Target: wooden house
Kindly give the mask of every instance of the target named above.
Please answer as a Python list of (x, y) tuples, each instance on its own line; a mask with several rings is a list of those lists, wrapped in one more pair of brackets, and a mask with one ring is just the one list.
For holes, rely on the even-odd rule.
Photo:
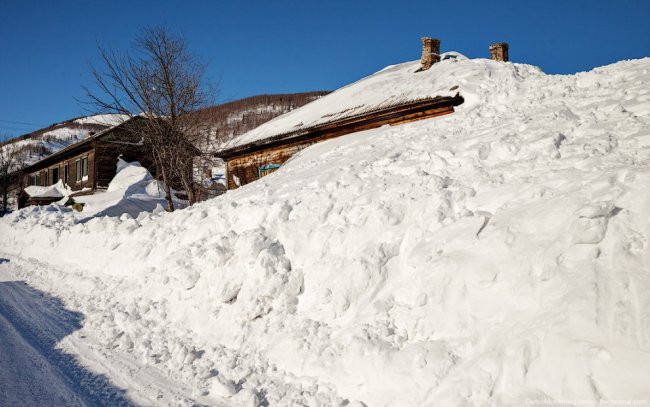
[(395, 125), (453, 113), (454, 107), (462, 103), (464, 98), (458, 95), (452, 97), (438, 97), (408, 102), (342, 119), (329, 122), (319, 125), (282, 134), (275, 135), (220, 151), (217, 155), (226, 162), (227, 189), (232, 189), (258, 179), (276, 170), (296, 153), (312, 144), (348, 134), (380, 127), (386, 125)]
[[(139, 161), (146, 167), (148, 163), (139, 140), (133, 135), (132, 131), (125, 131), (125, 123), (141, 119), (135, 118), (121, 124), (96, 133), (85, 139), (69, 146), (23, 169), (23, 186), (50, 186), (56, 184), (60, 180), (72, 190), (77, 191), (70, 196), (91, 194), (98, 190), (106, 189), (116, 173), (118, 157), (122, 157), (126, 161)], [(33, 199), (22, 189), (19, 200), (19, 207), (30, 205), (47, 204), (56, 199)]]
[[(387, 125), (396, 125), (453, 113), (455, 107), (463, 103), (464, 99), (458, 92), (458, 83), (439, 82), (436, 69), (429, 69), (440, 64), (440, 60), (453, 59), (453, 55), (442, 57), (439, 53), (440, 41), (425, 37), (422, 41), (422, 57), (420, 61), (391, 66), (266, 123), (255, 129), (232, 140), (215, 155), (225, 161), (227, 189), (233, 189), (256, 180), (274, 171), (300, 150), (312, 144), (344, 135)], [(448, 60), (445, 64), (454, 63)]]

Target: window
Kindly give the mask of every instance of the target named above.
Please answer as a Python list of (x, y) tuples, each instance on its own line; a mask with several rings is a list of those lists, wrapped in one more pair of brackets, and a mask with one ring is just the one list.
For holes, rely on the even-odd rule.
[(279, 164), (275, 164), (271, 163), (259, 167), (258, 170), (258, 178), (260, 178), (273, 172), (282, 166)]
[(85, 180), (88, 178), (88, 158), (86, 155), (84, 158), (83, 156), (81, 160), (82, 174), (82, 179)]
[(69, 166), (67, 162), (64, 165), (63, 176), (63, 178), (64, 184), (66, 184), (67, 186), (68, 182)]
[(82, 177), (81, 164), (81, 160), (77, 160), (75, 161), (76, 177), (76, 181), (79, 182), (81, 181)]
[(59, 180), (59, 167), (57, 166), (52, 169), (52, 184), (56, 184)]
[(49, 173), (48, 169), (45, 169), (44, 172), (43, 182), (43, 186), (47, 186), (49, 185), (48, 180), (49, 182)]

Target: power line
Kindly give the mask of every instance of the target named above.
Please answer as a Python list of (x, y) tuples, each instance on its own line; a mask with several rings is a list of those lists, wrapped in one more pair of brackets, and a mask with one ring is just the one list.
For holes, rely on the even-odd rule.
[(0, 122), (6, 123), (17, 124), (27, 125), (42, 126), (47, 126), (46, 124), (34, 123), (24, 122), (18, 121), (4, 120), (0, 119)]
[(28, 132), (32, 132), (31, 128), (17, 127), (10, 126), (6, 126), (0, 125), (0, 129), (7, 130), (17, 131)]

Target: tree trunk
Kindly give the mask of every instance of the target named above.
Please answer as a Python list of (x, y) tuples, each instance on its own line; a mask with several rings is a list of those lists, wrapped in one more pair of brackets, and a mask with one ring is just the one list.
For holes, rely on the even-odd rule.
[(186, 192), (188, 197), (189, 205), (193, 205), (196, 201), (196, 195), (195, 188), (193, 180), (193, 169), (192, 165), (186, 166), (188, 165), (180, 165), (180, 171), (181, 169), (180, 177), (182, 185)]
[(164, 165), (160, 165), (163, 181), (163, 185), (165, 196), (166, 202), (167, 200), (167, 211), (172, 212), (175, 210), (172, 198), (171, 189), (169, 183), (169, 181), (167, 171)]
[(4, 216), (7, 212), (8, 190), (9, 184), (9, 180), (8, 173), (3, 171), (2, 177), (3, 185), (3, 206), (2, 213), (0, 213), (0, 216)]

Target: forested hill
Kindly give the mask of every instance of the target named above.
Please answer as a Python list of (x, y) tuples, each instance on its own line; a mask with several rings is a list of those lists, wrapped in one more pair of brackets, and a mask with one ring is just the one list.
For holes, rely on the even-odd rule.
[(329, 91), (316, 91), (311, 92), (288, 94), (258, 95), (226, 103), (208, 108), (202, 112), (213, 130), (212, 136), (221, 142), (226, 141), (235, 136), (241, 135), (278, 116), (304, 105), (329, 93)]

